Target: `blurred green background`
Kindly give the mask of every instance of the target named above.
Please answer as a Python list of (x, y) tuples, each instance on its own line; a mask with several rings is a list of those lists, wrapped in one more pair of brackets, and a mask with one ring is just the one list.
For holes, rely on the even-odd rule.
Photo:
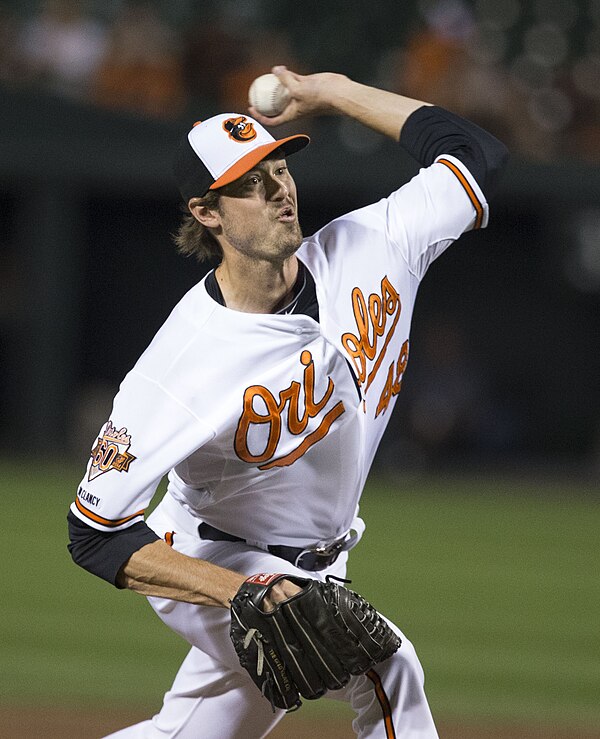
[[(355, 588), (397, 622), (416, 645), (425, 669), (429, 699), (438, 721), (566, 727), (600, 731), (600, 667), (598, 545), (600, 514), (590, 483), (563, 480), (527, 481), (517, 478), (496, 479), (484, 473), (478, 476), (420, 477), (372, 482), (365, 493), (362, 513), (369, 525), (360, 546), (353, 552), (349, 574)], [(56, 464), (35, 470), (24, 462), (0, 466), (0, 516), (6, 530), (0, 541), (0, 558), (3, 563), (2, 614), (0, 621), (0, 693), (3, 705), (44, 706), (153, 713), (186, 651), (185, 643), (162, 626), (142, 597), (116, 590), (73, 565), (66, 549), (65, 515), (81, 472)], [(326, 700), (307, 706), (303, 716), (337, 716), (340, 709)]]

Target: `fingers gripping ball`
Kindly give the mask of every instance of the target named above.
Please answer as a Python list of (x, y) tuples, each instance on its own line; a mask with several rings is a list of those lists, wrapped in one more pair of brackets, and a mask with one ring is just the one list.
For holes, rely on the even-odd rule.
[(253, 107), (260, 113), (266, 116), (271, 117), (278, 115), (284, 110), (290, 98), (289, 91), (281, 82), (276, 75), (269, 73), (260, 76), (254, 80), (249, 89), (249, 103)]
[[(274, 708), (292, 709), (301, 706), (300, 696), (309, 699), (320, 698), (326, 691), (344, 687), (353, 675), (363, 674), (376, 664), (390, 657), (400, 646), (401, 640), (371, 605), (357, 594), (330, 580), (326, 582), (277, 574), (260, 574), (247, 579), (232, 601), (231, 638), (242, 665)], [(271, 587), (284, 578), (303, 588), (299, 593), (277, 604), (273, 611), (264, 612), (261, 606)]]

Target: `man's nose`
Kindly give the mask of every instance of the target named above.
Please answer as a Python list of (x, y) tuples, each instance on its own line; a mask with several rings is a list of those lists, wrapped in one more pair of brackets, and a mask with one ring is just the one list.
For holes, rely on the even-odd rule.
[(288, 196), (290, 191), (288, 185), (282, 180), (274, 178), (271, 178), (269, 185), (269, 195), (270, 199), (277, 200), (283, 200)]

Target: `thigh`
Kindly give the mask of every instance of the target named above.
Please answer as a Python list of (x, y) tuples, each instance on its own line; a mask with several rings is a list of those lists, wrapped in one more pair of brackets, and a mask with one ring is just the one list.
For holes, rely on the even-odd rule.
[(344, 689), (327, 693), (326, 698), (345, 701), (350, 704), (356, 715), (352, 725), (356, 735), (362, 739), (390, 737), (402, 737), (402, 739), (437, 739), (438, 735), (427, 700), (424, 688), (424, 672), (413, 645), (397, 627), (390, 623), (402, 640), (402, 646), (392, 657), (377, 665), (364, 675), (353, 677)]
[(283, 711), (273, 712), (269, 703), (263, 699), (252, 682), (226, 668), (193, 646), (181, 666), (170, 690), (165, 694), (162, 709), (153, 718), (109, 735), (112, 739), (164, 739), (168, 738), (189, 739), (258, 739), (267, 735), (284, 715)]
[[(208, 541), (199, 538), (196, 528), (197, 521), (167, 497), (166, 501), (159, 505), (147, 522), (159, 536), (164, 536), (166, 532), (174, 532), (172, 539), (174, 548), (186, 555), (205, 560), (248, 576), (259, 573), (281, 573), (323, 579), (330, 573), (338, 577), (344, 576), (348, 553), (342, 553), (335, 564), (323, 572), (315, 573), (303, 571), (288, 562), (269, 553), (249, 546), (242, 542)], [(190, 643), (230, 669), (245, 675), (229, 637), (230, 613), (228, 609), (196, 605), (168, 599), (149, 597), (149, 603), (164, 623)]]

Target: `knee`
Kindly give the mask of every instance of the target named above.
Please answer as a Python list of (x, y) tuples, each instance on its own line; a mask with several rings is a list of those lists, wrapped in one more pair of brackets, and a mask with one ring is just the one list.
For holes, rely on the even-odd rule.
[(398, 653), (406, 662), (408, 669), (412, 669), (416, 674), (421, 684), (424, 683), (424, 672), (420, 661), (412, 642), (405, 638), (400, 648)]
[(406, 684), (417, 684), (422, 687), (424, 684), (424, 671), (412, 642), (401, 633), (402, 643), (398, 651), (387, 660), (375, 666), (374, 672), (383, 678), (384, 674), (393, 680)]

